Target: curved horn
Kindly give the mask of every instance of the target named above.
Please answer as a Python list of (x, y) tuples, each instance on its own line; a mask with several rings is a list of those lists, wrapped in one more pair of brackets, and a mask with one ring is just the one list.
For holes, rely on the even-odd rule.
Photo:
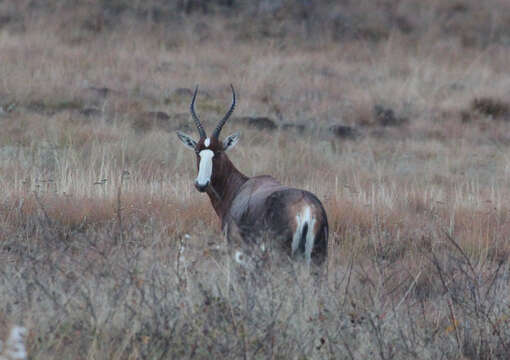
[(198, 91), (198, 84), (195, 89), (190, 107), (190, 111), (201, 138), (205, 138), (207, 137), (204, 129), (197, 115), (196, 115), (194, 106), (196, 98)]
[(212, 137), (217, 139), (218, 138), (223, 126), (234, 111), (236, 102), (236, 97), (234, 88), (232, 84), (231, 83), (232, 95), (232, 104), (229, 110), (220, 122), (219, 122), (212, 135)]

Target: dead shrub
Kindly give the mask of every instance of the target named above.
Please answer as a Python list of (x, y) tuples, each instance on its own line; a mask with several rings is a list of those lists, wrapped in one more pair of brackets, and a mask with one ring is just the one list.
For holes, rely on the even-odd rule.
[(509, 120), (510, 112), (510, 104), (500, 99), (489, 97), (481, 97), (473, 99), (470, 106), (471, 110), (487, 116), (489, 116), (495, 119)]

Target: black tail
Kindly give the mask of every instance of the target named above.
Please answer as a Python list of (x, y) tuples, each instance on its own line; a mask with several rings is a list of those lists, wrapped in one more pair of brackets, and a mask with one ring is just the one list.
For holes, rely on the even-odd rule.
[(304, 254), (305, 252), (306, 239), (308, 230), (308, 223), (305, 223), (303, 227), (301, 236), (299, 246), (298, 248), (300, 253)]

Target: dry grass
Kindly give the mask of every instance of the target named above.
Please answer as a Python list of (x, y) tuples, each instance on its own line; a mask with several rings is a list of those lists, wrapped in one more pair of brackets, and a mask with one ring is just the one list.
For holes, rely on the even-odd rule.
[[(373, 28), (363, 30), (383, 40), (377, 42), (314, 36), (312, 43), (291, 35), (277, 41), (248, 40), (241, 30), (217, 16), (206, 20), (212, 35), (204, 40), (197, 29), (205, 18), (189, 16), (176, 33), (163, 32), (163, 26), (132, 23), (99, 31), (77, 27), (70, 33), (68, 23), (54, 21), (48, 16), (24, 24), (25, 31), (0, 30), (0, 125), (0, 305), (0, 324), (19, 324), (28, 328), (27, 349), (32, 358), (113, 359), (158, 358), (252, 358), (505, 359), (510, 350), (509, 264), (510, 244), (509, 129), (508, 115), (510, 83), (505, 75), (509, 49), (499, 42), (476, 46), (484, 37), (469, 32), (461, 39), (424, 30), (416, 32), (389, 31), (377, 36), (384, 21), (374, 15)], [(330, 225), (328, 281), (319, 288), (298, 264), (282, 264), (267, 254), (253, 254), (266, 260), (266, 270), (255, 276), (233, 265), (216, 217), (207, 199), (193, 190), (192, 181), (196, 171), (194, 156), (178, 143), (174, 129), (195, 133), (188, 122), (189, 90), (197, 82), (202, 86), (197, 108), (208, 130), (227, 108), (230, 98), (228, 83), (234, 83), (240, 97), (236, 116), (268, 116), (278, 124), (305, 124), (304, 133), (254, 130), (231, 121), (223, 131), (243, 130), (243, 138), (230, 157), (246, 175), (269, 173), (287, 184), (313, 191), (325, 203)], [(361, 135), (354, 140), (338, 139), (326, 130), (337, 123), (354, 127)], [(377, 109), (391, 110), (395, 118), (408, 120), (390, 127), (378, 120)], [(447, 10), (437, 7), (417, 9), (430, 20)], [(7, 336), (6, 328), (0, 328), (2, 340)], [(408, 2), (398, 10), (406, 14)], [(484, 5), (480, 17), (489, 16)], [(154, 116), (157, 110), (169, 116)]]

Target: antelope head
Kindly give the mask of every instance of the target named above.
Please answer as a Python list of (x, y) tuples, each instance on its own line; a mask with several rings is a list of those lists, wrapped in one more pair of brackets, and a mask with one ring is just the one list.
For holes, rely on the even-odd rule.
[(215, 177), (222, 173), (225, 162), (228, 161), (225, 152), (236, 145), (241, 134), (237, 132), (227, 137), (222, 142), (218, 139), (223, 126), (234, 111), (236, 101), (234, 88), (231, 84), (232, 92), (232, 104), (228, 111), (218, 124), (210, 137), (208, 137), (195, 111), (195, 102), (198, 91), (198, 85), (195, 89), (190, 107), (190, 111), (200, 137), (197, 142), (190, 136), (182, 132), (177, 131), (178, 138), (189, 148), (195, 151), (197, 158), (197, 164), (198, 174), (195, 180), (195, 186), (199, 192), (205, 192), (209, 185), (212, 184)]

